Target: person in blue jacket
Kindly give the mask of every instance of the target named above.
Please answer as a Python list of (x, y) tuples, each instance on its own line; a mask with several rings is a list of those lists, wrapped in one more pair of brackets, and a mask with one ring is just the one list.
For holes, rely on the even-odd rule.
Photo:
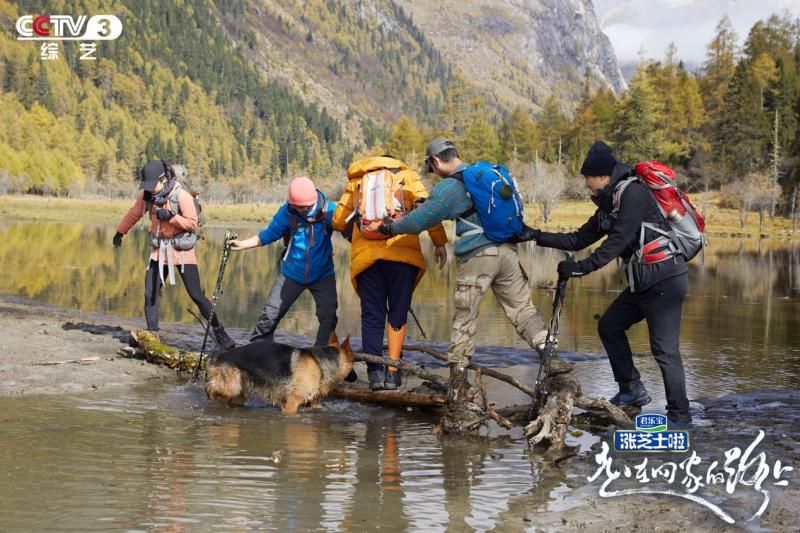
[(315, 342), (315, 346), (326, 346), (338, 322), (337, 313), (338, 302), (336, 288), (331, 237), (333, 231), (332, 218), (336, 206), (335, 202), (330, 202), (308, 177), (295, 177), (289, 185), (287, 202), (281, 206), (267, 227), (251, 238), (231, 241), (231, 251), (239, 251), (267, 245), (282, 238), (287, 249), (280, 263), (280, 269), (265, 306), (257, 321), (251, 341), (265, 340), (272, 341), (278, 324), (304, 290), (309, 290), (314, 298), (319, 325)]

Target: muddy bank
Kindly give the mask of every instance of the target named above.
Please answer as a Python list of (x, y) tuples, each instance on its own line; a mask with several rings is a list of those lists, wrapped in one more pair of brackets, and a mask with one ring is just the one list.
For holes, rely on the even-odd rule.
[[(130, 386), (156, 380), (175, 380), (175, 371), (120, 356), (118, 351), (128, 344), (129, 329), (142, 326), (142, 321), (54, 307), (7, 297), (0, 300), (0, 395), (52, 394), (91, 391), (113, 387)], [(201, 331), (199, 326), (165, 323), (163, 334), (165, 340), (188, 344)]]

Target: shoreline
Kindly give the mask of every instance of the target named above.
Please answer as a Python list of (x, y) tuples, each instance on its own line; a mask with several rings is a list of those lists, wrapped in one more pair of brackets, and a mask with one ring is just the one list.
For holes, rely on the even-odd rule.
[[(23, 222), (89, 222), (116, 225), (133, 203), (133, 195), (130, 199), (70, 198), (29, 195), (0, 195), (0, 215), (5, 220)], [(763, 234), (758, 231), (758, 213), (752, 212), (747, 213), (747, 223), (743, 229), (739, 224), (739, 213), (736, 209), (718, 207), (719, 193), (709, 193), (709, 198), (705, 205), (706, 211), (707, 235), (714, 238), (769, 239), (773, 242), (793, 242), (800, 239), (800, 231), (792, 233), (792, 219), (780, 216), (766, 220)], [(235, 226), (240, 227), (257, 227), (266, 225), (280, 206), (274, 203), (216, 204), (203, 202), (205, 227)], [(588, 200), (563, 200), (554, 208), (549, 223), (541, 223), (538, 218), (538, 210), (535, 205), (526, 204), (527, 222), (548, 231), (571, 231), (581, 226), (594, 211), (595, 205)], [(696, 207), (702, 210), (701, 194), (693, 195)]]
[[(550, 494), (550, 501), (532, 507), (529, 498), (509, 507), (507, 515), (523, 527), (585, 529), (596, 530), (652, 528), (654, 517), (662, 517), (658, 528), (667, 531), (766, 529), (776, 531), (788, 531), (800, 524), (800, 511), (795, 507), (800, 494), (800, 465), (792, 464), (800, 454), (800, 390), (760, 391), (699, 401), (704, 407), (703, 420), (693, 434), (693, 447), (707, 461), (733, 446), (746, 447), (760, 428), (769, 436), (761, 444), (772, 464), (777, 458), (796, 469), (783, 477), (790, 481), (787, 487), (769, 487), (772, 501), (761, 519), (747, 524), (738, 517), (736, 525), (725, 524), (706, 508), (686, 500), (668, 496), (634, 495), (602, 499), (598, 492), (603, 478), (590, 483), (586, 479), (596, 471), (595, 455), (600, 450), (598, 445), (550, 470), (562, 480)], [(0, 363), (0, 398), (85, 393), (132, 387), (146, 383), (180, 383), (174, 370), (119, 355), (119, 350), (127, 345), (129, 330), (141, 326), (141, 319), (120, 317), (57, 307), (8, 296), (0, 296), (0, 328), (4, 333), (0, 339), (3, 357)], [(161, 333), (166, 342), (181, 347), (196, 348), (199, 325), (165, 323)], [(736, 501), (749, 511), (761, 500), (751, 487), (740, 487)], [(614, 461), (633, 466), (642, 460), (643, 454), (624, 456), (617, 454)], [(97, 358), (85, 364), (69, 363), (40, 366), (33, 363), (78, 360), (84, 357)], [(231, 334), (239, 342), (247, 342), (247, 332), (234, 329)], [(610, 435), (597, 435), (608, 443)]]

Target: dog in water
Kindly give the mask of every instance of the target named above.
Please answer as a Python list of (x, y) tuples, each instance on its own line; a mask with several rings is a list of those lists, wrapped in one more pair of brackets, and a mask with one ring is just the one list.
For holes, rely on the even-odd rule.
[(250, 395), (258, 396), (268, 403), (280, 406), (283, 413), (294, 414), (300, 406), (310, 403), (315, 408), (320, 408), (320, 399), (327, 396), (335, 386), (349, 374), (353, 367), (353, 354), (349, 342), (349, 335), (340, 345), (334, 332), (327, 347), (298, 348), (272, 341), (258, 341), (238, 347), (210, 361), (207, 370), (206, 394), (210, 400), (220, 399), (226, 401), (229, 406), (242, 406)]

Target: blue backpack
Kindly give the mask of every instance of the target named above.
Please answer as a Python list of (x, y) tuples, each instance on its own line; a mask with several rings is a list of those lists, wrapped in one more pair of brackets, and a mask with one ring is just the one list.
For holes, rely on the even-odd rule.
[[(521, 231), (523, 227), (523, 204), (515, 181), (504, 166), (497, 164), (491, 164), (484, 161), (479, 161), (467, 167), (455, 177), (463, 182), (474, 205), (474, 210), (470, 210), (458, 217), (463, 223), (473, 227), (461, 236), (472, 235), (482, 233), (489, 239), (496, 242), (506, 242)], [(481, 227), (465, 219), (476, 211), (481, 221)]]

